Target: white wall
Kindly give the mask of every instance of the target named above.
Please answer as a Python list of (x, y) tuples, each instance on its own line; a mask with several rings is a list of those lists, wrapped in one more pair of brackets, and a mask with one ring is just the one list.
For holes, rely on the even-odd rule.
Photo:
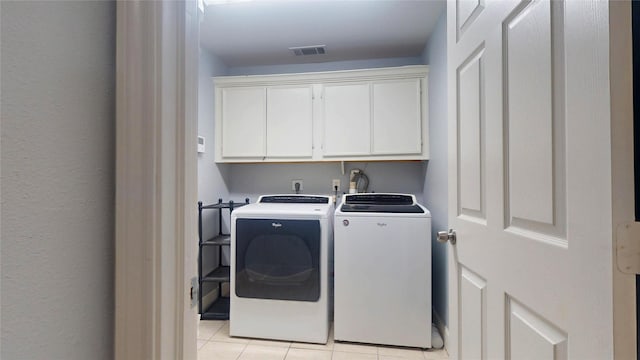
[(423, 185), (422, 162), (345, 162), (345, 174), (342, 175), (340, 163), (258, 164), (237, 164), (232, 166), (230, 188), (231, 196), (236, 200), (241, 200), (248, 196), (253, 203), (259, 195), (273, 193), (293, 193), (290, 182), (294, 179), (303, 179), (304, 194), (333, 194), (331, 187), (332, 179), (341, 179), (341, 185), (340, 194), (348, 191), (349, 170), (353, 168), (358, 168), (364, 171), (370, 181), (368, 191), (383, 192), (399, 192), (414, 193), (421, 199)]
[[(198, 118), (198, 136), (205, 136), (206, 144), (205, 153), (198, 153), (198, 200), (206, 204), (216, 203), (220, 197), (226, 202), (229, 196), (228, 182), (229, 164), (216, 164), (214, 154), (214, 116), (215, 112), (214, 105), (214, 90), (212, 76), (226, 75), (228, 67), (215, 56), (201, 48), (199, 59)], [(210, 210), (203, 212), (203, 231), (205, 239), (211, 237), (217, 228), (217, 220), (216, 211)]]
[[(198, 200), (206, 204), (217, 203), (220, 198), (226, 203), (229, 199), (229, 186), (227, 185), (229, 176), (229, 164), (215, 164), (214, 145), (215, 132), (214, 119), (215, 110), (214, 101), (214, 90), (212, 76), (226, 75), (228, 70), (226, 65), (215, 56), (201, 48), (199, 58), (198, 110), (198, 136), (205, 136), (205, 153), (198, 153)], [(218, 210), (203, 210), (202, 216), (203, 238), (209, 239), (218, 233)], [(207, 273), (218, 266), (218, 247), (205, 247), (203, 251), (203, 273)], [(201, 291), (204, 296), (202, 304), (204, 309), (208, 308), (217, 296), (217, 284), (213, 283), (204, 283)], [(228, 234), (229, 211), (224, 210), (223, 231)]]
[(425, 204), (432, 214), (432, 254), (433, 305), (435, 311), (446, 325), (448, 316), (447, 294), (448, 290), (447, 279), (447, 246), (436, 241), (436, 231), (448, 230), (448, 206), (447, 151), (447, 78), (446, 33), (446, 12), (443, 12), (427, 43), (423, 55), (424, 63), (429, 65), (429, 104), (430, 132), (429, 136), (430, 150), (430, 160), (425, 165), (425, 171), (424, 194)]
[(115, 56), (115, 2), (2, 2), (1, 6), (1, 170), (2, 174), (1, 283), (2, 318), (1, 323), (2, 359), (113, 359), (114, 280), (114, 252)]

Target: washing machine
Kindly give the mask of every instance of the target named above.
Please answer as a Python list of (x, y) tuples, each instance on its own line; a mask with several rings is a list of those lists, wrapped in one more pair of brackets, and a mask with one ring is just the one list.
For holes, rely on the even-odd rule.
[(232, 214), (231, 231), (231, 255), (230, 268), (231, 272), (230, 317), (230, 335), (245, 337), (326, 344), (328, 338), (331, 310), (331, 294), (330, 278), (333, 243), (333, 201), (329, 196), (311, 195), (263, 195), (254, 203), (235, 210)]
[(414, 194), (355, 194), (345, 195), (335, 214), (334, 240), (335, 244), (334, 258), (335, 276), (334, 340), (401, 346), (427, 348), (431, 347), (431, 215), (425, 207), (417, 203)]

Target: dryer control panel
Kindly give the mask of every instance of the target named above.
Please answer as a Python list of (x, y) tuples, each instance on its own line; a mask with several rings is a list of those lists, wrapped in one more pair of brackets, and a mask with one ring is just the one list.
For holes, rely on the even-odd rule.
[(329, 204), (331, 200), (330, 196), (307, 195), (263, 195), (258, 199), (258, 203), (286, 203), (309, 204)]

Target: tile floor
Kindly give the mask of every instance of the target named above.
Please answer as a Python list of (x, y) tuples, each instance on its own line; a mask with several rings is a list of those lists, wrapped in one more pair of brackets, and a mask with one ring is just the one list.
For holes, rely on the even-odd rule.
[(420, 349), (404, 348), (334, 342), (332, 331), (329, 337), (329, 342), (325, 345), (277, 341), (272, 341), (243, 338), (233, 338), (229, 336), (229, 326), (228, 321), (207, 321), (199, 321), (198, 338), (198, 360), (324, 360), (395, 360), (418, 359), (438, 360), (449, 359), (446, 350), (432, 350), (424, 351)]

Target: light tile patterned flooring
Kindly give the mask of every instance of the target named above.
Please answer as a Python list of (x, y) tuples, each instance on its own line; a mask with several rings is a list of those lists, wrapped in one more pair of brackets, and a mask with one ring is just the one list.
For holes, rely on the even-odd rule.
[(228, 321), (214, 321), (208, 320), (199, 322), (198, 335), (198, 360), (350, 360), (405, 360), (409, 359), (422, 360), (440, 360), (449, 359), (446, 350), (425, 350), (417, 349), (334, 342), (332, 330), (329, 337), (329, 341), (326, 345), (252, 339), (244, 338), (233, 338), (229, 336), (229, 326)]

